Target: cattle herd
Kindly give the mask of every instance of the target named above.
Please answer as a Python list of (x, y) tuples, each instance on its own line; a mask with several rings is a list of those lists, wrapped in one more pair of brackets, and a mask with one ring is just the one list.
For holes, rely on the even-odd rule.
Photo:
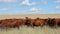
[(0, 20), (0, 28), (16, 28), (20, 29), (18, 28), (24, 25), (28, 26), (29, 27), (30, 26), (34, 28), (35, 26), (38, 27), (38, 26), (43, 27), (45, 25), (52, 27), (59, 27), (60, 25), (60, 18), (49, 18), (43, 19), (38, 17), (38, 18), (33, 19), (26, 17), (24, 18), (26, 19), (6, 19)]

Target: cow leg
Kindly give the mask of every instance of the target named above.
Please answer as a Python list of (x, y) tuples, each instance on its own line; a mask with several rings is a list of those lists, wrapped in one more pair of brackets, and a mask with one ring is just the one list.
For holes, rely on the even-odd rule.
[(19, 29), (19, 26), (18, 25), (14, 25), (13, 27)]
[(6, 30), (7, 32), (7, 27)]
[(6, 27), (5, 26), (6, 30), (6, 32), (8, 28)]
[(55, 28), (59, 27), (58, 26), (57, 22), (55, 25)]
[(17, 28), (19, 29), (19, 25)]
[(34, 28), (34, 24), (32, 23), (31, 22), (31, 27)]
[(45, 24), (40, 24), (41, 29), (44, 25)]
[(1, 32), (3, 30), (1, 26)]

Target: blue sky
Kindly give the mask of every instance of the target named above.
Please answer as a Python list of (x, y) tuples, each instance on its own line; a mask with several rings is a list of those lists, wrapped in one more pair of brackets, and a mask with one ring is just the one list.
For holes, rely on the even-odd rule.
[(0, 14), (60, 14), (60, 0), (0, 0)]

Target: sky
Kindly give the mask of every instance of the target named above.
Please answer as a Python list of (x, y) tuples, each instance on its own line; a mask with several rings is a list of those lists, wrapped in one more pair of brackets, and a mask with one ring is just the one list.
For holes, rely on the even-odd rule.
[(7, 14), (60, 14), (60, 0), (0, 0), (0, 14), (4, 14), (2, 15)]

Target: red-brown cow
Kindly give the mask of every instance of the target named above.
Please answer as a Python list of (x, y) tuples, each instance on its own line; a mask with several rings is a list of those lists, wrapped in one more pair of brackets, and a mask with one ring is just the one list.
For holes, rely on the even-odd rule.
[(16, 21), (15, 25), (13, 26), (18, 27), (18, 30), (20, 25), (20, 27), (23, 26), (25, 21), (23, 20), (25, 19), (17, 19), (13, 21)]
[(45, 19), (35, 18), (37, 19), (32, 19), (31, 21), (31, 25), (34, 26), (39, 26), (43, 27), (43, 26), (46, 22), (46, 20)]
[(59, 18), (55, 18), (53, 21), (53, 22), (57, 28), (58, 24), (60, 25), (60, 19)]

